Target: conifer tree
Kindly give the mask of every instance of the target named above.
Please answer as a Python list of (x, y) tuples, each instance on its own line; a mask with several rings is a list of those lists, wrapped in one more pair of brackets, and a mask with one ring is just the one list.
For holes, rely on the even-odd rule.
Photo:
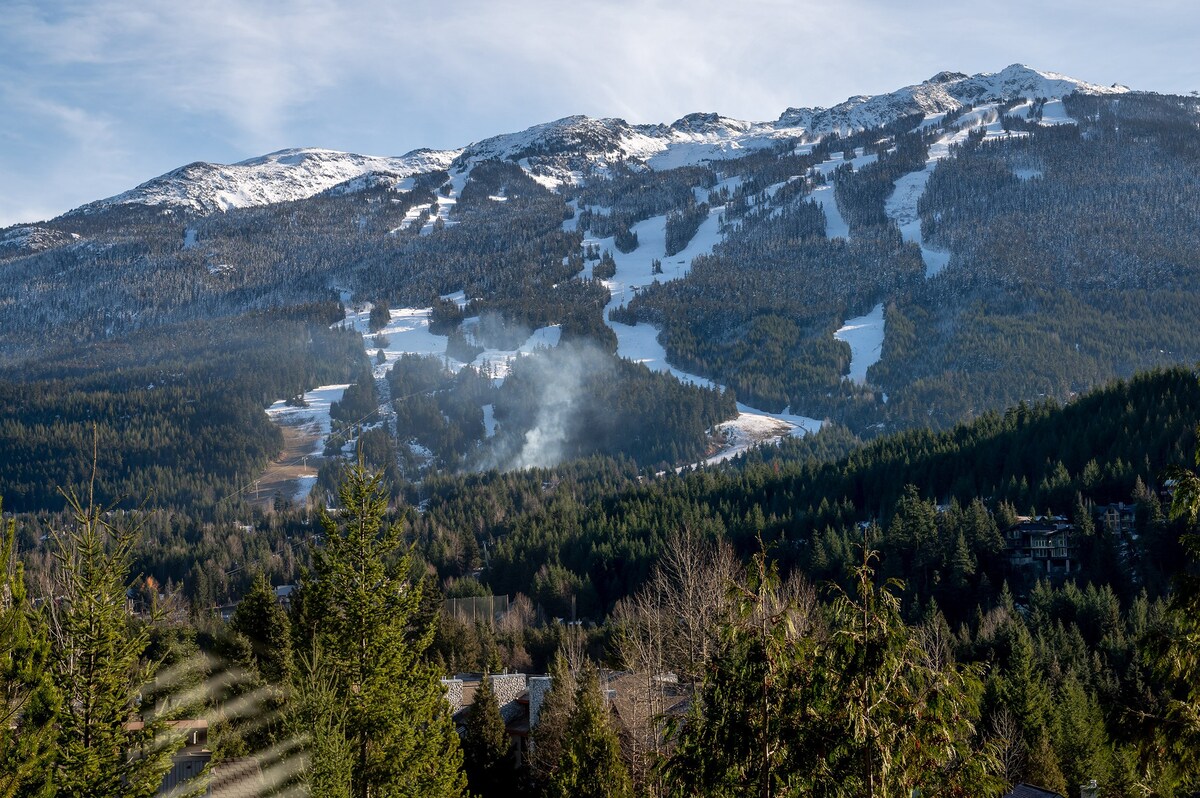
[(472, 794), (485, 798), (494, 798), (509, 794), (512, 773), (509, 737), (489, 675), (485, 673), (471, 703), (463, 739), (463, 755), (468, 784)]
[(536, 723), (531, 732), (531, 745), (528, 760), (529, 773), (534, 784), (543, 788), (555, 777), (562, 763), (563, 749), (567, 737), (569, 720), (574, 712), (577, 685), (563, 652), (559, 650), (552, 661), (550, 669), (551, 685), (544, 697)]
[(355, 758), (347, 732), (348, 710), (339, 692), (337, 674), (315, 644), (311, 654), (300, 656), (292, 693), (289, 700), (285, 726), (293, 740), (305, 740), (305, 755), (299, 759), (300, 765), (295, 775), (296, 786), (302, 794), (314, 798), (351, 798), (351, 773)]
[(232, 660), (244, 669), (239, 680), (230, 683), (231, 693), (224, 699), (245, 701), (252, 695), (257, 705), (256, 716), (247, 723), (232, 723), (228, 737), (244, 735), (246, 743), (253, 749), (261, 749), (277, 741), (281, 729), (276, 715), (285, 708), (287, 690), (292, 686), (294, 671), (291, 625), (266, 578), (260, 574), (252, 582), (249, 592), (242, 598), (229, 623), (230, 638), (226, 645)]
[(575, 708), (569, 720), (560, 768), (551, 780), (545, 794), (554, 798), (632, 798), (632, 787), (629, 775), (621, 756), (620, 744), (609, 708), (601, 691), (598, 673), (595, 668), (588, 666), (581, 675), (575, 699)]
[(310, 584), (317, 643), (328, 655), (336, 678), (335, 693), (347, 710), (345, 729), (353, 757), (350, 794), (362, 798), (420, 795), (432, 798), (461, 795), (466, 783), (461, 769), (462, 753), (437, 670), (425, 658), (434, 631), (432, 623), (416, 624), (421, 604), (421, 583), (411, 580), (412, 551), (403, 545), (400, 528), (386, 523), (387, 498), (380, 474), (369, 474), (361, 463), (351, 468), (338, 493), (342, 508), (336, 517), (321, 513), (324, 545), (313, 550), (314, 570)]
[(21, 562), (15, 560), (15, 522), (11, 519), (0, 525), (0, 798), (49, 796), (54, 793), (50, 780), (52, 758), (55, 750), (55, 729), (53, 723), (58, 701), (47, 671), (50, 657), (49, 642), (42, 618), (34, 613), (28, 601)]
[(268, 682), (279, 685), (287, 684), (292, 678), (293, 658), (290, 624), (269, 583), (264, 575), (260, 574), (253, 581), (250, 590), (241, 600), (230, 621), (230, 629), (246, 638), (250, 643), (254, 662), (259, 672)]
[(868, 797), (902, 794), (912, 791), (987, 794), (1000, 791), (995, 774), (999, 768), (989, 751), (979, 749), (975, 727), (981, 688), (975, 671), (940, 661), (922, 646), (902, 620), (897, 592), (902, 586), (893, 580), (881, 585), (875, 582), (875, 553), (863, 547), (862, 564), (854, 569), (855, 592), (840, 594), (832, 605), (833, 627), (829, 643), (820, 650), (815, 677), (820, 706), (828, 707), (833, 728), (840, 728), (846, 738), (839, 755), (829, 759), (833, 781)]
[(1194, 457), (1195, 470), (1176, 465), (1167, 469), (1165, 476), (1174, 482), (1169, 516), (1186, 524), (1187, 532), (1180, 540), (1191, 561), (1175, 577), (1174, 592), (1170, 599), (1166, 638), (1157, 640), (1148, 654), (1157, 671), (1172, 688), (1163, 717), (1152, 719), (1155, 740), (1146, 745), (1151, 759), (1176, 771), (1182, 788), (1193, 790), (1200, 786), (1200, 533), (1196, 530), (1200, 516), (1200, 427), (1196, 428), (1197, 441)]
[(795, 604), (782, 594), (774, 565), (760, 551), (746, 577), (737, 581), (737, 617), (723, 626), (719, 649), (710, 660), (703, 687), (687, 718), (678, 727), (677, 745), (666, 766), (668, 789), (677, 796), (706, 795), (727, 797), (750, 795), (766, 798), (782, 794), (785, 786), (803, 771), (808, 778), (816, 765), (810, 735), (816, 729), (795, 711), (812, 685), (810, 668), (816, 640), (808, 634), (808, 620)]
[(56, 589), (63, 599), (54, 621), (55, 639), (54, 677), (62, 698), (59, 716), (59, 749), (53, 777), (58, 796), (152, 796), (158, 789), (171, 765), (171, 757), (183, 742), (182, 737), (168, 729), (154, 707), (139, 706), (141, 696), (154, 677), (157, 665), (144, 657), (151, 637), (147, 624), (131, 619), (127, 591), (137, 529), (112, 524), (107, 514), (94, 504), (90, 490), (86, 506), (73, 492), (66, 497), (74, 515), (74, 526), (55, 533)]

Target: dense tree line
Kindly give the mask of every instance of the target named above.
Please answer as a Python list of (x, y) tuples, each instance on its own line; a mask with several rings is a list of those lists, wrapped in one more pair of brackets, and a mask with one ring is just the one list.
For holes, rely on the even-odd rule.
[(52, 359), (5, 370), (0, 380), (4, 401), (0, 416), (0, 441), (6, 455), (0, 467), (0, 480), (13, 510), (61, 509), (64, 501), (56, 486), (80, 486), (90, 471), (93, 431), (97, 434), (102, 481), (97, 486), (98, 500), (127, 507), (142, 503), (157, 506), (207, 508), (237, 492), (279, 452), (283, 437), (262, 411), (267, 404), (319, 385), (344, 381), (363, 359), (359, 336), (328, 328), (341, 309), (335, 304), (254, 313), (236, 322), (195, 322), (145, 332), (120, 340), (67, 348)]
[[(73, 519), (50, 521), (53, 565), (44, 569), (9, 525), (0, 552), (16, 544), (31, 573), (6, 565), (0, 617), (0, 677), (17, 718), (18, 737), (0, 735), (0, 767), (30, 786), (76, 783), (91, 794), (154, 790), (175, 743), (157, 749), (163, 756), (104, 764), (112, 749), (94, 741), (165, 740), (168, 703), (132, 701), (136, 688), (157, 671), (154, 692), (199, 695), (215, 719), (209, 743), (224, 757), (259, 755), (266, 771), (317, 794), (353, 794), (408, 783), (429, 794), (489, 793), (645, 795), (823, 794), (850, 784), (856, 794), (890, 794), (900, 790), (990, 792), (1022, 779), (1066, 793), (1095, 778), (1103, 795), (1186, 795), (1196, 786), (1195, 645), (1187, 641), (1197, 589), (1185, 563), (1200, 493), (1194, 467), (1199, 382), (1194, 373), (1175, 369), (1120, 383), (1063, 407), (1018, 408), (945, 433), (909, 432), (875, 440), (832, 462), (840, 437), (730, 469), (642, 481), (628, 465), (598, 460), (554, 470), (434, 478), (425, 485), (420, 514), (390, 508), (383, 480), (354, 466), (344, 475), (337, 511), (320, 513), (321, 535), (302, 534), (308, 570), (285, 618), (264, 578), (247, 579), (245, 597), (229, 625), (176, 605), (169, 586), (131, 578), (141, 514), (108, 514), (73, 498)], [(520, 771), (507, 756), (487, 689), (470, 709), (463, 741), (454, 734), (438, 677), (444, 667), (550, 667), (555, 677), (532, 755)], [(1075, 515), (1085, 565), (1069, 579), (1036, 580), (1003, 564), (1001, 530), (1024, 504)], [(514, 589), (526, 595), (498, 625), (466, 626), (439, 612), (440, 597)], [(1103, 525), (1089, 526), (1087, 502), (1135, 499), (1139, 537), (1130, 556), (1116, 551)], [(123, 655), (92, 671), (72, 670), (91, 655), (96, 624), (106, 627)], [(690, 697), (681, 723), (666, 723), (667, 671)], [(23, 586), (47, 579), (74, 598), (62, 605), (32, 602)], [(297, 744), (305, 730), (303, 768), (275, 766), (269, 752)], [(609, 704), (590, 658), (622, 671)], [(1178, 487), (1169, 508), (1144, 484), (1166, 473)], [(589, 629), (540, 621), (567, 607), (592, 620)], [(104, 699), (90, 715), (75, 715), (88, 678)], [(407, 378), (431, 383), (445, 376), (413, 360)], [(465, 534), (479, 545), (451, 553), (447, 536)], [(28, 656), (48, 658), (47, 672), (21, 667)], [(482, 583), (451, 578), (483, 564)], [(14, 767), (14, 743), (35, 767)], [(121, 598), (91, 603), (92, 592)]]
[(1063, 399), (1115, 377), (1156, 366), (1197, 360), (1200, 344), (1186, 320), (1196, 313), (1195, 231), (1185, 223), (1196, 211), (1195, 169), (1197, 154), (1194, 107), (1181, 98), (1134, 95), (1120, 102), (1074, 95), (1065, 101), (1078, 124), (1046, 128), (1027, 124), (1024, 136), (988, 141), (970, 138), (934, 170), (919, 206), (925, 238), (952, 252), (950, 267), (939, 277), (898, 298), (889, 311), (883, 357), (871, 377), (890, 394), (886, 415), (899, 424), (946, 424), (990, 409), (1047, 395)]

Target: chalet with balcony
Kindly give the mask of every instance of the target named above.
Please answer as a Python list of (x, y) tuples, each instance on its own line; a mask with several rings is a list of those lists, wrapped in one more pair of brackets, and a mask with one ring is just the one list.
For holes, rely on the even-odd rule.
[(1074, 526), (1061, 516), (1041, 516), (1037, 517), (1019, 517), (1017, 522), (1004, 532), (1009, 562), (1014, 568), (1030, 569), (1048, 576), (1071, 574), (1079, 569), (1079, 558)]

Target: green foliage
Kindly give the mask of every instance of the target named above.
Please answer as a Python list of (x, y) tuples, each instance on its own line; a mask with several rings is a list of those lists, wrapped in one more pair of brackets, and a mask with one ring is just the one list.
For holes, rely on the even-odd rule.
[(251, 643), (254, 662), (263, 677), (273, 683), (283, 685), (290, 683), (292, 677), (293, 655), (290, 624), (269, 582), (261, 573), (252, 583), (251, 589), (242, 598), (230, 621), (230, 630), (243, 636)]
[(55, 486), (82, 486), (90, 477), (93, 426), (99, 437), (96, 490), (98, 501), (132, 510), (138, 496), (149, 506), (186, 508), (211, 514), (240, 497), (237, 492), (281, 450), (282, 434), (261, 410), (279, 398), (291, 397), (317, 385), (347, 381), (352, 367), (364, 360), (360, 337), (328, 328), (330, 306), (326, 304), (251, 314), (240, 318), (174, 324), (113, 341), (74, 346), (45, 361), (0, 371), (0, 446), (7, 455), (0, 463), (0, 479), (13, 510), (61, 510), (65, 505)]
[(976, 733), (981, 688), (975, 671), (945, 658), (900, 619), (900, 601), (892, 586), (874, 582), (874, 553), (864, 551), (862, 563), (854, 571), (854, 593), (839, 592), (822, 619), (802, 590), (783, 591), (765, 555), (757, 555), (747, 581), (737, 589), (743, 600), (740, 618), (725, 630), (723, 650), (715, 655), (697, 703), (678, 731), (678, 748), (668, 757), (667, 774), (675, 795), (729, 796), (751, 794), (762, 796), (823, 795), (905, 796), (917, 790), (926, 795), (983, 794), (998, 791), (997, 764)]
[(544, 795), (548, 798), (632, 798), (632, 787), (629, 775), (621, 756), (620, 746), (610, 709), (601, 691), (598, 672), (591, 666), (584, 668), (575, 696), (575, 705), (569, 717), (559, 765), (545, 787)]
[(58, 710), (58, 697), (50, 678), (51, 649), (44, 619), (34, 611), (28, 600), (22, 564), (15, 557), (16, 528), (13, 519), (0, 523), (0, 703), (0, 798), (38, 798), (55, 794), (51, 779), (56, 748), (56, 730), (53, 722)]
[(528, 759), (528, 769), (531, 781), (542, 795), (552, 795), (550, 784), (562, 782), (558, 773), (564, 764), (565, 751), (571, 718), (576, 714), (576, 694), (578, 685), (560, 649), (553, 659), (550, 668), (551, 684), (543, 699), (539, 714), (531, 733), (531, 743)]
[[(1171, 515), (1187, 522), (1188, 534), (1182, 539), (1190, 562), (1176, 574), (1175, 588), (1162, 634), (1149, 649), (1153, 666), (1170, 690), (1159, 715), (1152, 715), (1153, 743), (1147, 746), (1151, 761), (1157, 766), (1175, 774), (1181, 789), (1196, 789), (1200, 784), (1200, 536), (1196, 529), (1196, 520), (1200, 510), (1200, 476), (1190, 469), (1176, 467), (1167, 471), (1167, 476), (1175, 481)], [(1200, 467), (1200, 442), (1197, 442), (1194, 463)]]
[(306, 750), (295, 778), (296, 785), (304, 795), (314, 798), (351, 798), (355, 755), (348, 732), (348, 710), (339, 688), (337, 674), (330, 659), (322, 654), (320, 648), (314, 644), (311, 654), (301, 655), (294, 688), (288, 705), (285, 726), (292, 738), (306, 741)]
[(74, 494), (67, 494), (75, 524), (56, 533), (57, 588), (63, 604), (56, 620), (57, 629), (52, 670), (56, 686), (62, 697), (58, 719), (58, 747), (53, 779), (58, 796), (154, 796), (171, 764), (172, 754), (182, 745), (183, 737), (167, 728), (156, 707), (137, 707), (140, 695), (155, 674), (157, 664), (144, 659), (152, 636), (148, 626), (129, 617), (127, 590), (136, 529), (115, 525), (106, 513), (89, 499), (86, 505)]
[(418, 623), (422, 591), (410, 578), (411, 554), (403, 545), (400, 527), (385, 523), (387, 500), (378, 475), (370, 475), (361, 464), (350, 469), (339, 493), (342, 509), (335, 518), (322, 512), (323, 547), (315, 549), (313, 575), (304, 585), (306, 609), (315, 625), (315, 643), (329, 658), (337, 700), (346, 707), (345, 735), (352, 753), (351, 792), (355, 795), (394, 796), (416, 794), (431, 796), (461, 796), (465, 785), (460, 768), (461, 751), (440, 682), (440, 674), (423, 658), (433, 636), (432, 623)]
[(511, 743), (489, 675), (485, 673), (471, 703), (462, 740), (463, 758), (468, 786), (472, 794), (485, 798), (507, 796), (512, 788), (514, 772), (512, 764)]

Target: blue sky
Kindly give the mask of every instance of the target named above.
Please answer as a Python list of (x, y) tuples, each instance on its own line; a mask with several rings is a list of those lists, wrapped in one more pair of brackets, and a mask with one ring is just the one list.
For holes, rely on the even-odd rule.
[(692, 111), (715, 111), (745, 119), (774, 119), (787, 105), (832, 105), (853, 94), (883, 93), (924, 79), (941, 70), (996, 71), (1015, 61), (1099, 83), (1121, 82), (1138, 89), (1183, 93), (1200, 88), (1200, 5), (1191, 0), (990, 2), (765, 0), (664, 2), (641, 0), (489, 0), (288, 0), (97, 0), (92, 2), (0, 0), (0, 225), (48, 218), (85, 202), (110, 195), (192, 160), (230, 162), (290, 146), (318, 146), (383, 156), (424, 146), (447, 148), (573, 113), (623, 117), (632, 122), (668, 122)]

